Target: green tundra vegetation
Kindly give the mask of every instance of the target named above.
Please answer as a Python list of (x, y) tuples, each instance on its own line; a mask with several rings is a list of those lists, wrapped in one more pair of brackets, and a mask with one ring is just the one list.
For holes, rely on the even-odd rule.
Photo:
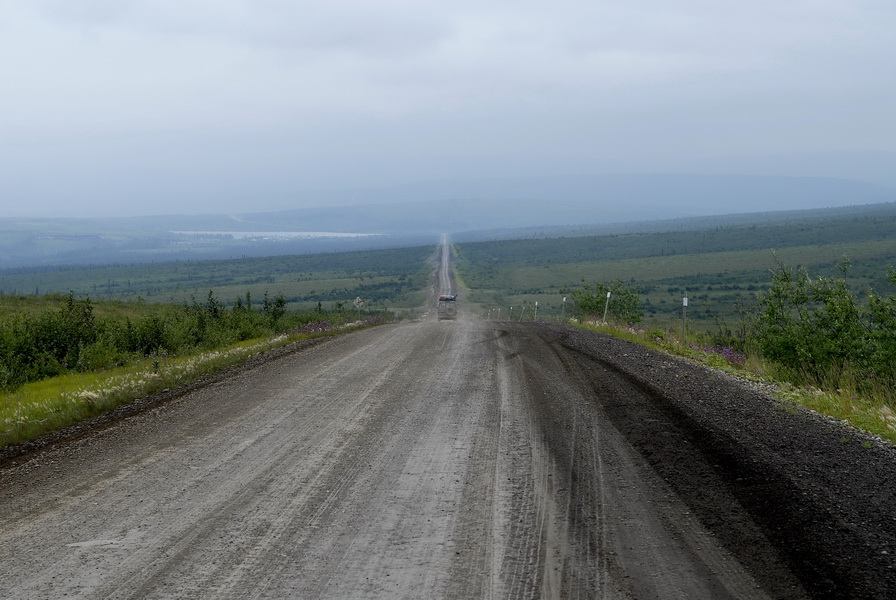
[[(721, 364), (741, 368), (751, 359), (763, 360), (773, 375), (796, 385), (818, 386), (826, 403), (833, 392), (848, 397), (816, 408), (859, 423), (871, 412), (878, 423), (870, 429), (896, 433), (896, 272), (896, 203), (748, 220), (701, 221), (706, 227), (647, 224), (644, 231), (583, 235), (553, 231), (558, 237), (455, 243), (456, 275), (464, 289), (464, 312), (494, 318), (531, 318), (550, 319), (576, 316), (581, 321), (609, 320), (628, 325), (661, 348), (687, 354), (696, 350)], [(252, 344), (281, 334), (312, 334), (360, 317), (351, 301), (363, 298), (365, 317), (422, 307), (431, 291), (434, 247), (423, 246), (391, 250), (154, 264), (12, 269), (0, 272), (0, 388), (6, 391), (0, 403), (0, 424), (7, 423), (8, 440), (26, 439), (35, 422), (55, 423), (72, 399), (86, 401), (91, 415), (102, 385), (77, 379), (97, 373), (149, 367), (155, 384), (182, 383), (172, 364), (181, 357)], [(66, 401), (47, 407), (41, 381), (58, 381), (70, 387), (56, 395)], [(683, 313), (682, 298), (687, 297), (688, 348), (678, 342)], [(167, 364), (174, 380), (161, 377)], [(29, 406), (44, 407), (30, 414)]]
[(203, 297), (210, 289), (222, 302), (231, 303), (248, 294), (259, 300), (265, 292), (284, 297), (289, 309), (312, 310), (320, 305), (327, 309), (350, 308), (350, 303), (359, 297), (364, 300), (366, 309), (407, 308), (422, 306), (433, 268), (426, 261), (434, 251), (431, 246), (357, 252), (279, 256), (255, 258), (120, 265), (33, 267), (0, 271), (0, 293), (13, 296), (75, 293), (79, 297), (89, 297), (95, 300), (138, 300), (154, 303), (180, 303)]
[(425, 303), (432, 280), (434, 247), (421, 247), (359, 252), (151, 264), (9, 269), (0, 273), (0, 445), (21, 442), (159, 390), (183, 384), (232, 365), (257, 352), (309, 336), (326, 335), (391, 319), (400, 311), (415, 311)]
[(78, 299), (74, 294), (37, 297), (0, 296), (0, 439), (0, 446), (25, 442), (148, 395), (187, 384), (233, 366), (258, 353), (304, 339), (372, 325), (391, 319), (390, 315), (344, 310), (328, 311), (321, 309), (303, 312), (287, 310), (284, 296), (265, 294), (256, 302), (249, 293), (229, 307), (222, 305), (211, 290), (203, 300), (176, 305)]
[[(852, 381), (850, 386), (862, 392), (873, 392), (875, 386), (891, 390), (896, 389), (896, 295), (883, 295), (868, 289), (866, 301), (862, 302), (842, 277), (812, 277), (805, 268), (794, 269), (780, 263), (773, 273), (771, 288), (759, 295), (759, 311), (749, 319), (747, 342), (752, 344), (764, 358), (774, 362), (780, 375), (796, 383), (809, 383), (829, 388), (841, 387), (845, 379)], [(887, 276), (891, 283), (896, 284), (896, 271), (890, 266)], [(851, 264), (845, 259), (841, 266), (842, 273), (847, 273)]]
[(466, 286), (473, 291), (467, 299), (484, 311), (506, 315), (512, 305), (516, 315), (531, 314), (537, 301), (539, 317), (550, 318), (568, 314), (572, 292), (584, 285), (592, 286), (621, 281), (638, 291), (645, 324), (662, 328), (679, 327), (684, 296), (688, 298), (687, 318), (692, 327), (699, 330), (715, 329), (720, 321), (735, 322), (744, 311), (757, 307), (758, 293), (772, 286), (771, 273), (779, 262), (806, 269), (812, 276), (839, 276), (838, 264), (847, 256), (852, 266), (843, 277), (860, 301), (867, 301), (869, 288), (881, 294), (896, 292), (896, 286), (887, 277), (887, 266), (896, 262), (896, 203), (855, 208), (851, 211), (807, 212), (804, 217), (711, 227), (703, 229), (461, 243), (455, 245), (458, 269)]
[(66, 296), (28, 297), (0, 297), (4, 317), (0, 318), (0, 391), (12, 391), (28, 383), (71, 373), (106, 370), (147, 359), (158, 361), (168, 357), (218, 349), (249, 340), (268, 338), (281, 333), (315, 331), (357, 319), (355, 311), (288, 311), (284, 297), (265, 294), (257, 301), (248, 293), (230, 307), (223, 305), (211, 290), (203, 300), (175, 305), (114, 301), (93, 302), (88, 298), (77, 299), (73, 292)]
[[(13, 269), (0, 272), (0, 446), (26, 441), (155, 392), (179, 386), (229, 367), (254, 354), (302, 339), (371, 325), (393, 318), (397, 309), (417, 309), (424, 304), (432, 279), (434, 248), (425, 247), (345, 253), (151, 264)], [(363, 298), (363, 308), (354, 304), (357, 297)]]

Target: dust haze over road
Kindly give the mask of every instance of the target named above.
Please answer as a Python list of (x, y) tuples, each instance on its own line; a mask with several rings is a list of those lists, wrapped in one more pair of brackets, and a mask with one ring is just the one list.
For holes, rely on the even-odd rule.
[[(896, 576), (886, 544), (896, 539), (893, 514), (896, 465), (891, 449), (843, 443), (843, 433), (824, 421), (779, 410), (773, 402), (710, 371), (610, 339), (547, 324), (428, 320), (369, 329), (330, 339), (241, 370), (126, 419), (3, 465), (0, 469), (0, 598), (547, 598), (889, 598), (896, 594)], [(438, 275), (437, 286), (452, 291), (451, 280)]]

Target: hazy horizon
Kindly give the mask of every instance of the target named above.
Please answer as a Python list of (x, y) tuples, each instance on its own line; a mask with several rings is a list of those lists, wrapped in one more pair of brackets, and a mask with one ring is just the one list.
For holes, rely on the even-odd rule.
[(892, 104), (896, 86), (890, 64), (895, 48), (896, 5), (879, 1), (833, 0), (824, 4), (763, 1), (740, 5), (642, 0), (624, 4), (597, 1), (420, 3), (401, 0), (374, 5), (357, 0), (329, 3), (236, 0), (230, 3), (117, 0), (37, 0), (0, 5), (0, 59), (5, 90), (0, 99), (0, 217), (111, 216), (225, 214), (304, 208), (351, 194), (461, 182), (536, 177), (551, 179), (647, 174), (672, 174), (828, 178), (896, 189), (896, 135)]
[[(87, 214), (77, 206), (76, 215), (60, 211), (52, 215), (18, 215), (0, 214), (0, 220), (15, 221), (126, 221), (148, 225), (162, 219), (186, 219), (197, 224), (210, 217), (221, 227), (238, 231), (259, 219), (270, 224), (275, 232), (278, 215), (283, 215), (294, 231), (306, 231), (305, 218), (313, 229), (323, 219), (331, 229), (341, 223), (356, 222), (362, 214), (359, 231), (365, 231), (364, 222), (381, 210), (402, 222), (401, 214), (427, 212), (451, 222), (491, 205), (496, 210), (529, 215), (526, 226), (619, 223), (698, 217), (851, 207), (896, 202), (896, 188), (841, 178), (737, 175), (709, 175), (644, 173), (580, 177), (529, 177), (426, 181), (386, 187), (305, 192), (298, 195), (301, 201), (287, 201), (281, 204), (246, 203), (229, 212), (214, 205), (199, 212), (170, 211)], [(577, 215), (579, 220), (557, 221), (555, 217)]]

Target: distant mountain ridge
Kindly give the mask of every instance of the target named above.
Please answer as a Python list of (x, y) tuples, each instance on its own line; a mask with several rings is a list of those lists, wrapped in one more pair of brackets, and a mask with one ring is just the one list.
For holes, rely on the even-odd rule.
[[(0, 219), (0, 269), (24, 266), (118, 262), (138, 262), (359, 250), (432, 243), (442, 231), (469, 238), (500, 230), (504, 238), (517, 229), (621, 227), (624, 223), (652, 223), (703, 217), (881, 204), (896, 201), (896, 191), (854, 181), (830, 178), (678, 175), (620, 175), (610, 176), (549, 178), (535, 177), (421, 183), (375, 190), (328, 193), (326, 205), (306, 206), (313, 198), (298, 198), (294, 209), (236, 214), (182, 215), (95, 219)], [(373, 237), (352, 239), (234, 240), (213, 235), (203, 239), (174, 232), (197, 231), (225, 234), (229, 232), (326, 232), (378, 234)]]
[(819, 208), (831, 200), (840, 205), (849, 195), (864, 198), (860, 203), (872, 203), (894, 198), (895, 190), (849, 179), (821, 177), (748, 175), (717, 175), (670, 173), (505, 177), (457, 180), (434, 180), (380, 188), (360, 189), (300, 195), (303, 202), (346, 205), (396, 203), (453, 199), (478, 200), (557, 200), (589, 203), (611, 200), (638, 200), (647, 204), (666, 201), (717, 201), (726, 198), (736, 201), (786, 201), (790, 208)]
[(896, 201), (896, 191), (855, 181), (831, 178), (718, 175), (652, 174), (554, 178), (540, 177), (427, 182), (390, 188), (351, 191), (327, 195), (328, 205), (316, 207), (237, 215), (241, 223), (227, 223), (232, 228), (271, 224), (328, 231), (369, 232), (398, 234), (414, 231), (419, 233), (456, 232), (482, 229), (610, 223), (730, 214), (793, 210)]

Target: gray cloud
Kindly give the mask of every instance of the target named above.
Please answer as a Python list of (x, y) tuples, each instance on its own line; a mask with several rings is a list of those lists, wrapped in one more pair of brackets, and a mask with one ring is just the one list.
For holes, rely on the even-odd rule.
[(34, 0), (0, 4), (0, 70), (5, 85), (0, 104), (0, 193), (7, 214), (54, 213), (74, 202), (87, 213), (228, 211), (250, 196), (258, 208), (300, 201), (301, 190), (351, 188), (441, 178), (626, 171), (740, 172), (853, 177), (896, 184), (888, 164), (894, 157), (893, 76), (895, 8), (890, 3), (837, 0), (735, 3), (688, 0), (672, 4), (658, 1), (471, 2), (351, 1), (326, 3), (277, 0), (188, 1)]

